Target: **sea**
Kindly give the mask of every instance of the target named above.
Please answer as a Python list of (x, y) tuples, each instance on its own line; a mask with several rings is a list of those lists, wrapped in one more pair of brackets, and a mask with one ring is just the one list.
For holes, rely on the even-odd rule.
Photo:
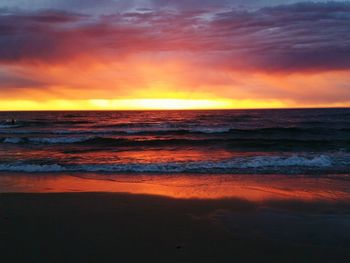
[(218, 174), (251, 174), (263, 176), (267, 174), (322, 176), (348, 176), (350, 169), (350, 109), (295, 109), (261, 110), (205, 110), (153, 111), (49, 111), (27, 112), (0, 112), (0, 173), (28, 173), (32, 175), (44, 173), (54, 176), (61, 173), (81, 173), (110, 174), (114, 176), (121, 174), (152, 174), (172, 176), (178, 174)]

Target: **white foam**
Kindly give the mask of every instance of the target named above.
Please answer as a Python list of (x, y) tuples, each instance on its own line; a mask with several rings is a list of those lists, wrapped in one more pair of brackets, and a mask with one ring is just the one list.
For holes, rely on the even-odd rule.
[(299, 156), (283, 157), (273, 156), (265, 156), (238, 158), (230, 160), (213, 162), (209, 161), (201, 162), (178, 162), (156, 163), (133, 163), (111, 164), (83, 164), (67, 165), (65, 166), (57, 164), (46, 165), (14, 163), (12, 164), (0, 164), (0, 171), (37, 172), (60, 172), (64, 171), (69, 172), (114, 172), (119, 173), (123, 172), (154, 173), (170, 173), (193, 172), (215, 173), (218, 172), (233, 172), (233, 170), (242, 170), (260, 168), (274, 168), (281, 169), (287, 167), (328, 167), (333, 165), (330, 157), (323, 155), (310, 158)]
[(115, 131), (124, 132), (128, 134), (140, 134), (149, 132), (154, 133), (170, 132), (174, 132), (183, 130), (184, 129), (174, 128), (170, 128), (166, 127), (162, 128), (155, 128), (150, 127), (150, 128), (135, 129), (121, 130), (117, 130)]
[(0, 128), (14, 128), (21, 127), (19, 125), (5, 124), (0, 124)]
[(60, 165), (56, 164), (45, 165), (31, 164), (0, 164), (0, 171), (22, 172), (61, 172), (66, 170), (65, 168)]
[(332, 165), (332, 162), (329, 156), (323, 155), (317, 156), (312, 158), (308, 158), (294, 155), (290, 157), (262, 156), (254, 157), (247, 162), (242, 164), (241, 168), (253, 168), (273, 166), (283, 167), (290, 166), (310, 166), (327, 167)]
[(14, 137), (8, 137), (10, 138), (5, 138), (3, 142), (6, 143), (8, 143), (17, 144), (22, 142), (22, 138)]
[(29, 138), (11, 137), (5, 138), (2, 143), (8, 143), (17, 144), (26, 142), (30, 142), (36, 144), (69, 144), (83, 142), (87, 141), (94, 138), (94, 137), (85, 136), (83, 137), (58, 137), (38, 138)]
[(230, 131), (232, 129), (229, 127), (222, 127), (210, 128), (206, 128), (202, 127), (204, 128), (195, 128), (191, 129), (191, 132), (197, 132), (210, 134), (215, 133), (225, 133)]
[(232, 129), (229, 127), (219, 127), (211, 128), (207, 127), (191, 128), (182, 127), (174, 128), (170, 127), (156, 128), (149, 127), (151, 128), (134, 129), (124, 130), (118, 130), (122, 132), (124, 131), (128, 134), (135, 134), (151, 132), (156, 133), (166, 132), (170, 132), (185, 131), (195, 133), (204, 133), (208, 134), (217, 133), (225, 133), (230, 131)]
[(66, 144), (83, 142), (89, 140), (93, 138), (94, 137), (54, 137), (50, 138), (30, 138), (27, 140), (34, 143), (53, 144)]

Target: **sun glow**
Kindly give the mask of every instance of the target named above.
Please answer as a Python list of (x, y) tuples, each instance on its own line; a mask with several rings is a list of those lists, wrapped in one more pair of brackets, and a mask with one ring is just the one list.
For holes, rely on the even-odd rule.
[(181, 99), (127, 99), (125, 100), (91, 100), (90, 102), (95, 106), (102, 108), (130, 109), (150, 109), (161, 110), (167, 109), (171, 110), (182, 109), (220, 109), (229, 108), (232, 106), (229, 100), (203, 100)]
[(236, 100), (228, 99), (188, 99), (168, 98), (160, 99), (162, 98), (152, 99), (148, 98), (146, 99), (99, 99), (77, 100), (47, 100), (43, 101), (25, 100), (0, 100), (0, 110), (4, 111), (9, 110), (178, 110), (182, 109), (186, 110), (201, 109), (241, 109), (264, 108), (279, 108), (287, 106), (279, 101)]

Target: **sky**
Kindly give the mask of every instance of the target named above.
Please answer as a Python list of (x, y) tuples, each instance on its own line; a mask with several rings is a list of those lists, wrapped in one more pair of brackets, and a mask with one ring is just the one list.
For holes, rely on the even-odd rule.
[(87, 0), (0, 0), (0, 110), (132, 109), (233, 108), (339, 107), (350, 107), (350, 1), (316, 1), (302, 2), (291, 0)]

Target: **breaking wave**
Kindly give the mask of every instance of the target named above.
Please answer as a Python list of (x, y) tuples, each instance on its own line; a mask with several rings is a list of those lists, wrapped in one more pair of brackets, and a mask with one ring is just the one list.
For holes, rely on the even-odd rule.
[[(198, 173), (236, 173), (253, 170), (258, 173), (274, 172), (278, 171), (291, 172), (291, 168), (295, 168), (295, 171), (299, 171), (304, 168), (329, 168), (333, 166), (333, 162), (332, 158), (326, 155), (322, 155), (311, 157), (307, 157), (294, 155), (289, 157), (275, 156), (263, 156), (238, 158), (222, 161), (181, 162), (149, 163), (132, 163), (110, 164), (69, 164), (71, 165), (55, 164), (11, 163), (0, 164), (0, 171), (23, 172), (81, 172), (134, 173), (189, 173), (193, 172)], [(260, 169), (255, 171), (258, 167)]]
[(198, 137), (194, 136), (188, 137), (160, 137), (140, 138), (116, 137), (86, 135), (72, 137), (65, 136), (53, 137), (14, 137), (0, 138), (0, 143), (25, 145), (30, 144), (38, 145), (43, 144), (54, 145), (63, 144), (61, 145), (79, 144), (87, 146), (92, 146), (103, 147), (107, 145), (109, 146), (122, 147), (141, 147), (145, 146), (154, 147), (180, 146), (191, 147), (201, 147), (215, 145), (220, 145), (228, 149), (257, 149), (265, 151), (283, 150), (284, 151), (298, 151), (311, 150), (315, 151), (332, 150), (350, 151), (350, 140), (344, 140), (308, 139), (277, 139), (273, 138), (269, 139), (237, 138), (215, 137)]
[(10, 129), (12, 128), (16, 128), (21, 126), (14, 125), (0, 124), (0, 134), (65, 134), (69, 135), (80, 134), (126, 134), (124, 135), (133, 134), (151, 135), (164, 134), (172, 134), (170, 135), (179, 134), (220, 134), (243, 135), (293, 135), (314, 134), (312, 135), (341, 133), (343, 135), (350, 135), (350, 128), (307, 128), (287, 127), (289, 128), (282, 127), (260, 128), (243, 129), (230, 127), (229, 126), (215, 127), (170, 127), (166, 126), (162, 127), (157, 126), (155, 127), (143, 127), (133, 126), (121, 128), (114, 128), (107, 126), (103, 128), (86, 127), (85, 129), (39, 129)]
[(41, 144), (68, 144), (79, 143), (88, 141), (93, 138), (91, 137), (61, 137), (41, 138), (33, 138), (21, 137), (23, 138), (17, 137), (10, 137), (3, 139), (3, 143), (22, 144), (28, 143)]

